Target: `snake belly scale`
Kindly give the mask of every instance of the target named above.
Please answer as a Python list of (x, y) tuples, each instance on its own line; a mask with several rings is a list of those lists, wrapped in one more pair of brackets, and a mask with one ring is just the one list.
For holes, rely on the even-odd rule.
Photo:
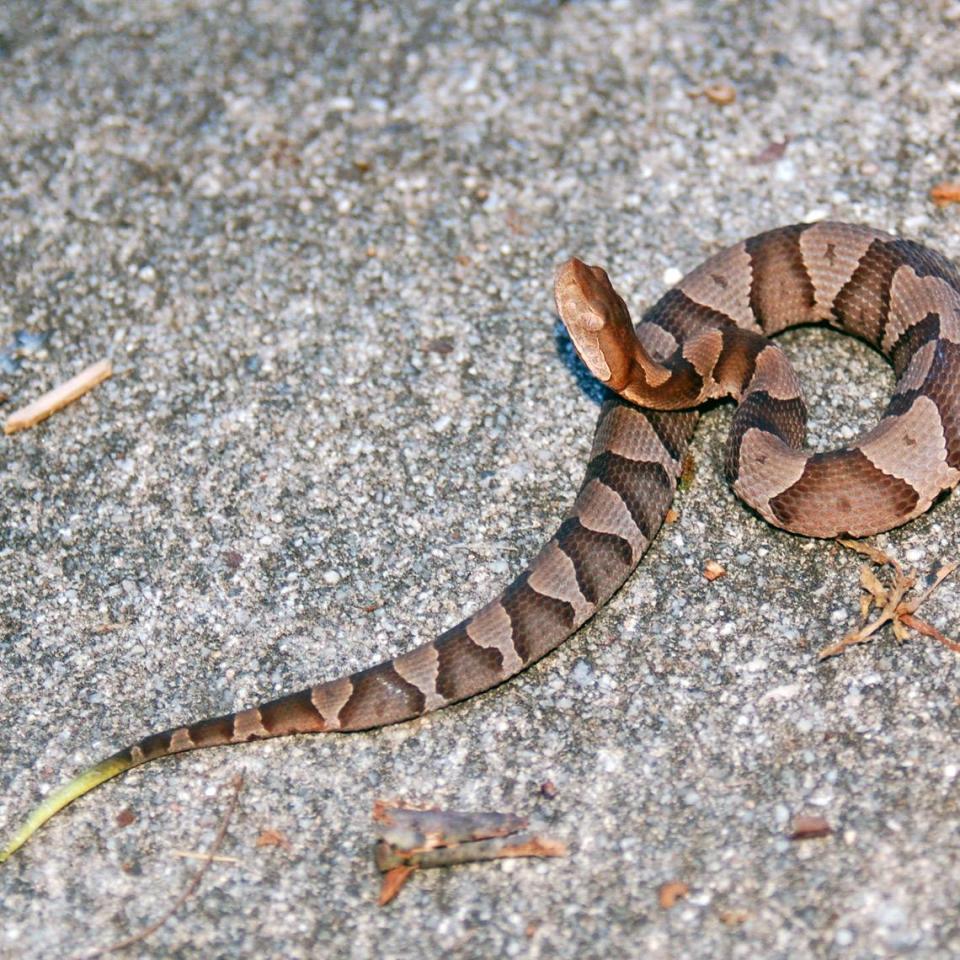
[[(739, 496), (772, 524), (810, 537), (864, 536), (890, 529), (921, 514), (960, 478), (960, 273), (949, 260), (927, 247), (867, 227), (825, 222), (776, 228), (720, 251), (687, 275), (635, 324), (603, 270), (572, 259), (558, 269), (555, 285), (557, 307), (581, 359), (613, 393), (602, 407), (582, 486), (565, 520), (527, 568), (495, 599), (436, 638), (392, 660), (241, 711), (152, 734), (91, 767), (50, 794), (13, 835), (0, 854), (4, 861), (57, 811), (106, 780), (142, 763), (183, 751), (292, 734), (360, 730), (404, 721), (483, 692), (505, 681), (558, 646), (596, 612), (626, 580), (657, 533), (673, 497), (684, 454), (699, 415), (691, 408), (711, 398), (730, 396), (738, 401), (725, 453), (725, 474)], [(898, 380), (880, 423), (847, 447), (823, 454), (803, 450), (806, 413), (796, 377), (770, 336), (794, 325), (824, 322), (868, 342), (890, 360)]]

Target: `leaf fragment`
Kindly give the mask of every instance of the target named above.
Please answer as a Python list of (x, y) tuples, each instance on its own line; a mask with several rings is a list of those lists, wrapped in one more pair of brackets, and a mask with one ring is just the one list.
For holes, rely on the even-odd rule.
[(686, 898), (689, 894), (689, 886), (685, 882), (674, 880), (665, 883), (661, 885), (658, 891), (658, 901), (661, 908), (666, 910), (674, 907), (679, 900)]
[(447, 811), (436, 808), (377, 800), (374, 805), (373, 814), (379, 838), (375, 848), (375, 863), (384, 876), (379, 898), (381, 906), (393, 899), (415, 869), (440, 867), (472, 862), (515, 857), (559, 857), (568, 853), (565, 845), (557, 841), (527, 832), (528, 819), (512, 813)]

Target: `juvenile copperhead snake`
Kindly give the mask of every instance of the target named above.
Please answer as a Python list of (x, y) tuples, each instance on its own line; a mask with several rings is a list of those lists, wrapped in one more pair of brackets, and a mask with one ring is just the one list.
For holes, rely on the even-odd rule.
[[(699, 415), (681, 411), (711, 398), (730, 396), (739, 401), (725, 451), (725, 473), (739, 496), (773, 525), (811, 537), (864, 536), (890, 529), (919, 515), (960, 479), (960, 273), (946, 257), (921, 245), (861, 226), (823, 222), (782, 227), (745, 240), (709, 258), (660, 299), (635, 327), (604, 271), (572, 259), (558, 270), (555, 286), (557, 309), (583, 362), (614, 394), (602, 407), (584, 482), (566, 520), (530, 564), (496, 599), (438, 637), (393, 660), (245, 710), (150, 735), (79, 774), (44, 800), (0, 853), (4, 861), (59, 809), (117, 774), (151, 760), (187, 750), (299, 733), (360, 730), (404, 721), (491, 689), (550, 652), (588, 620), (626, 580), (658, 531), (673, 496), (684, 453)], [(806, 413), (796, 377), (779, 349), (765, 337), (795, 325), (822, 321), (865, 340), (886, 355), (897, 376), (895, 391), (879, 424), (850, 446), (824, 454), (803, 450)]]

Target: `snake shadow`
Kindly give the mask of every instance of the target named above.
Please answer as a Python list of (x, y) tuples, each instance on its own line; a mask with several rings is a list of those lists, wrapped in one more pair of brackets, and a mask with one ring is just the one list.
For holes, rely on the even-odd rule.
[[(599, 407), (606, 400), (616, 394), (596, 379), (577, 354), (569, 335), (561, 320), (555, 316), (553, 330), (555, 351), (563, 364), (571, 374), (578, 388), (594, 403)], [(732, 404), (731, 398), (724, 397), (705, 401), (691, 408), (702, 414), (722, 406)]]
[(578, 388), (594, 403), (599, 407), (608, 397), (615, 395), (593, 375), (577, 354), (569, 335), (561, 320), (555, 316), (553, 329), (555, 350), (560, 360), (571, 374)]

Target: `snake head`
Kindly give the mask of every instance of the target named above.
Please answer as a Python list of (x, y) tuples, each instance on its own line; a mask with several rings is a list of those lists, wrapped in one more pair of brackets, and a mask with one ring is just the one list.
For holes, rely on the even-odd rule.
[(638, 343), (626, 304), (614, 289), (606, 272), (598, 266), (590, 266), (574, 258), (559, 266), (555, 279), (555, 298), (558, 311), (578, 354), (588, 368), (602, 382), (618, 392), (635, 374)]

